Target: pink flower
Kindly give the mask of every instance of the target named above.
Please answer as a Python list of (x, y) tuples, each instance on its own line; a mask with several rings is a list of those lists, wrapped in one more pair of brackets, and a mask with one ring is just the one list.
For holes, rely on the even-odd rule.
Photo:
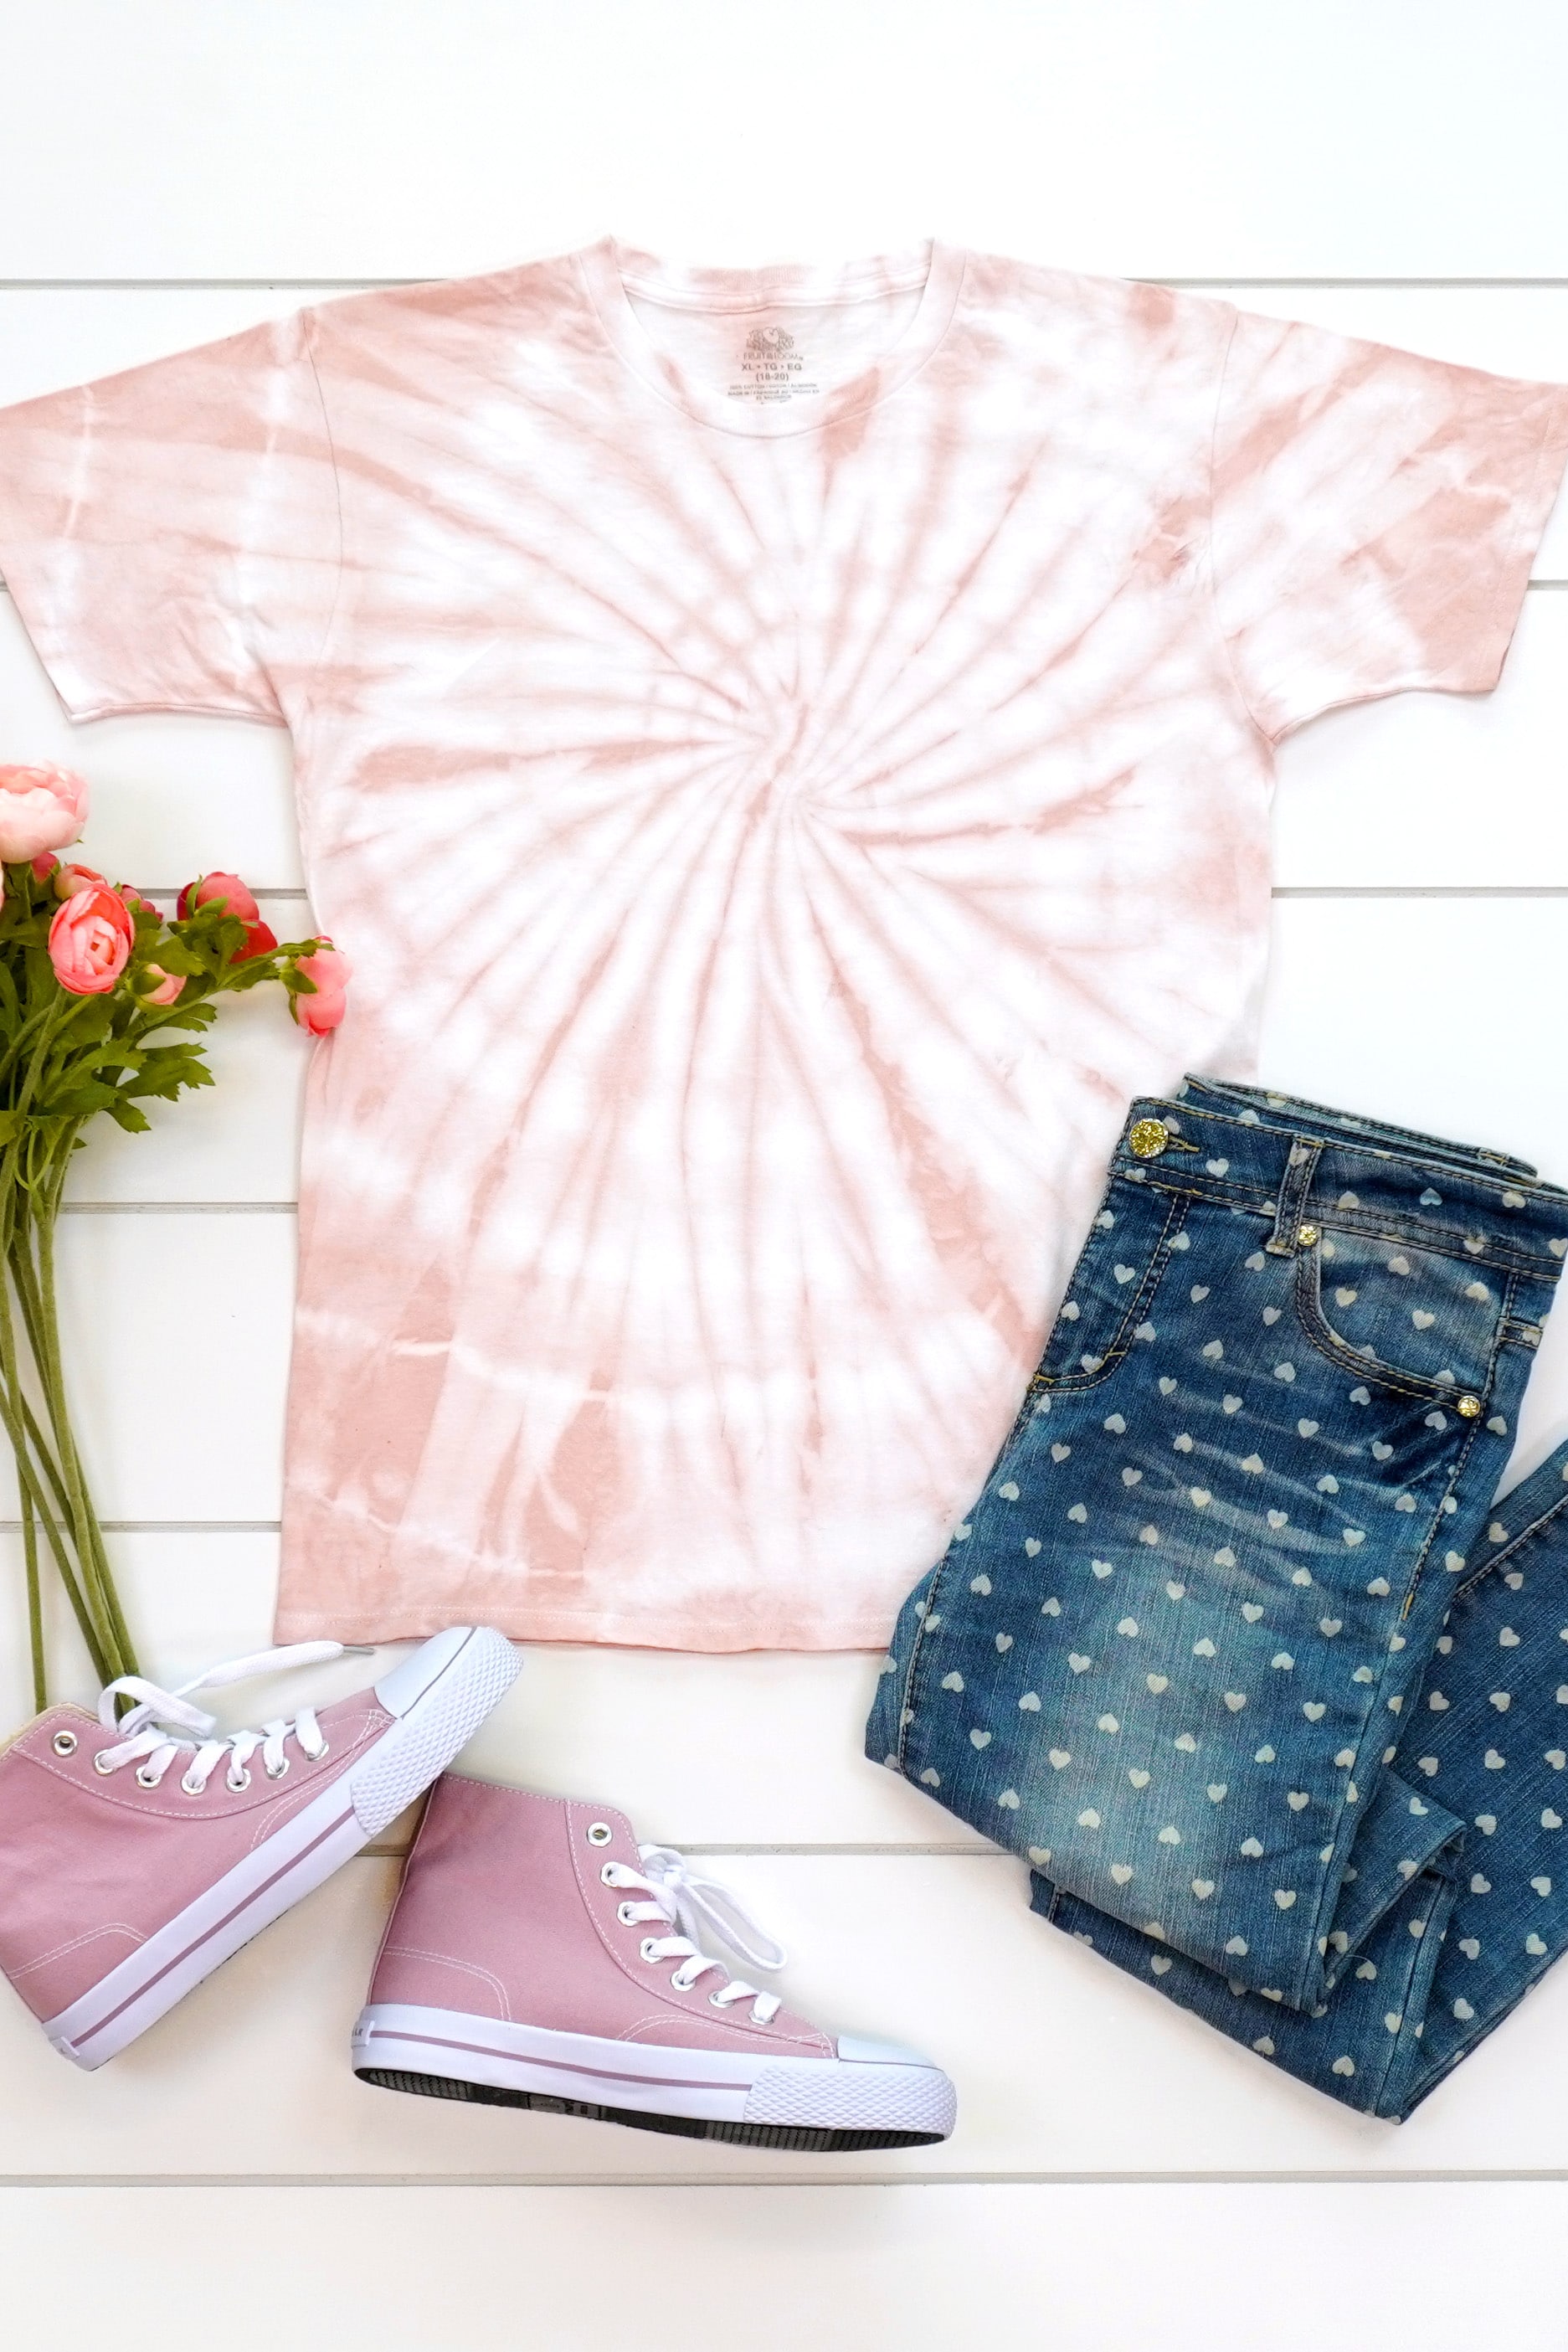
[(234, 961), (239, 963), (273, 950), (277, 945), (276, 936), (261, 919), (256, 898), (237, 875), (214, 871), (183, 887), (177, 905), (177, 919), (187, 919), (199, 907), (222, 899), (225, 912), (246, 925), (246, 941)]
[(33, 859), (44, 852), (57, 849), (78, 838), (88, 814), (89, 793), (86, 779), (56, 766), (0, 765), (0, 859), (12, 864)]
[(336, 1027), (343, 1019), (346, 1007), (346, 988), (352, 972), (349, 959), (329, 944), (309, 956), (298, 960), (298, 970), (315, 983), (316, 993), (289, 995), (289, 1008), (294, 1020), (310, 1034), (321, 1036)]
[(253, 895), (240, 878), (232, 873), (214, 872), (199, 877), (183, 887), (179, 897), (177, 912), (180, 919), (187, 919), (201, 906), (220, 898), (225, 901), (225, 911), (249, 925), (259, 920), (259, 909)]
[(134, 937), (134, 923), (121, 898), (110, 888), (95, 887), (74, 892), (58, 908), (48, 929), (47, 947), (57, 978), (68, 992), (78, 995), (109, 993), (127, 961)]
[[(140, 971), (136, 992), (140, 1001), (146, 1006), (164, 1006), (175, 1001), (186, 984), (184, 977), (167, 973), (156, 963), (149, 962)], [(146, 983), (150, 982), (158, 983), (150, 987)]]
[(79, 863), (51, 861), (52, 870), (50, 878), (56, 895), (64, 899), (87, 889), (110, 887), (107, 877), (96, 870)]

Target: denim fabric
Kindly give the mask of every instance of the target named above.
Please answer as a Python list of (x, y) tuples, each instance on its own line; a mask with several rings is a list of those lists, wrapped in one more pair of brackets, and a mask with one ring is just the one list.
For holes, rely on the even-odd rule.
[(1360, 2110), (1400, 2119), (1494, 2026), (1568, 1942), (1568, 1447), (1493, 1507), (1521, 1400), (1568, 1243), (1568, 1195), (1518, 1161), (1217, 1081), (1190, 1079), (1176, 1100), (1135, 1103), (1048, 1348), (978, 1502), (902, 1611), (867, 1731), (867, 1751), (1030, 1864), (1036, 1910), (1268, 2059)]

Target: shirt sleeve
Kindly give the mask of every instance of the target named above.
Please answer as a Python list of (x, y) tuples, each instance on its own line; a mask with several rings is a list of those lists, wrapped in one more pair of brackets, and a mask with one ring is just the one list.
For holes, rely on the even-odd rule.
[(1239, 312), (1223, 369), (1215, 430), (1212, 542), (1215, 596), (1237, 683), (1257, 724), (1272, 739), (1332, 708), (1411, 688), (1481, 691), (1496, 684), (1568, 453), (1568, 386), (1504, 377), (1310, 327)]
[(330, 436), (309, 345), (310, 314), (301, 311), (215, 342), (0, 411), (0, 572), (66, 709), (75, 720), (134, 710), (204, 711), (286, 721), (290, 687), (308, 673), (320, 651), (335, 593), (341, 547)]

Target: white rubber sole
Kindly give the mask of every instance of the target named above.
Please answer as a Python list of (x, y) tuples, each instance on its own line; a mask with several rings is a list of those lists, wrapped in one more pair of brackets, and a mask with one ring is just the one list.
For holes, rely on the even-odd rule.
[(691, 2136), (796, 2149), (857, 2149), (931, 2142), (949, 2137), (956, 2116), (955, 2088), (941, 2070), (902, 2050), (872, 2056), (878, 2045), (845, 2041), (842, 2049), (866, 2054), (817, 2060), (771, 2055), (766, 2051), (695, 2050), (580, 2035), (430, 2007), (380, 2002), (363, 2009), (353, 2031), (352, 2063), (361, 2078), (391, 2088), (458, 2100), (532, 2107)]
[(126, 2047), (229, 1957), (334, 1873), (434, 1781), (509, 1688), (522, 1659), (504, 1637), (489, 1629), (457, 1627), (433, 1638), (396, 1666), (375, 1686), (377, 1698), (397, 1719), (357, 1763), (42, 2029), (57, 2050), (85, 2070), (96, 2069)]

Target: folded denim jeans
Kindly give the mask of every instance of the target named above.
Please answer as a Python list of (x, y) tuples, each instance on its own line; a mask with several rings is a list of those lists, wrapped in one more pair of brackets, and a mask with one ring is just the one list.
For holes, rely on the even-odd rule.
[(1568, 1446), (1495, 1504), (1541, 1329), (1568, 1248), (1568, 1194), (1517, 1160), (1235, 1085), (1193, 1077), (1174, 1098), (1133, 1105), (1106, 1191), (1040, 1362), (979, 1500), (901, 1612), (867, 1730), (867, 1751), (1031, 1864), (1032, 1905), (1048, 1919), (1280, 2066), (1361, 2111), (1402, 2120), (1507, 2013), (1568, 1941)]

